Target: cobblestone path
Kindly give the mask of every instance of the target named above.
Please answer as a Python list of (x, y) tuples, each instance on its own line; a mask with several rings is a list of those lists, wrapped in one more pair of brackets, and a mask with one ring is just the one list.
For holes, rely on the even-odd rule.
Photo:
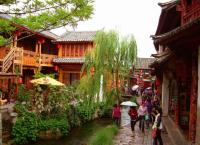
[[(131, 130), (130, 124), (129, 123), (128, 125), (121, 127), (117, 135), (116, 137), (115, 135), (114, 141), (114, 145), (152, 145), (151, 129), (147, 129), (146, 128), (145, 133), (142, 133), (139, 129), (138, 125), (135, 126), (135, 130), (133, 133)], [(163, 131), (162, 133), (162, 137), (164, 145), (172, 145), (172, 144), (168, 136), (166, 131)]]

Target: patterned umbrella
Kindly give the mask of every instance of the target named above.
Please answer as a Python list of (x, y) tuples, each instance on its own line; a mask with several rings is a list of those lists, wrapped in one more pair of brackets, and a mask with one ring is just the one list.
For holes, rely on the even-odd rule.
[(45, 85), (60, 86), (64, 86), (64, 84), (52, 78), (47, 76), (48, 77), (43, 77), (38, 79), (34, 79), (30, 81), (31, 83), (41, 85)]

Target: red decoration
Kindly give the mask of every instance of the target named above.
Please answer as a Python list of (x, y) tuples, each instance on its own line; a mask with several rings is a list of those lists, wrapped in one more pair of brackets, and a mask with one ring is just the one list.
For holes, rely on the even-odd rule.
[(94, 71), (95, 71), (93, 66), (90, 70), (90, 74), (93, 76), (94, 75)]
[(15, 30), (15, 35), (18, 36), (22, 35), (21, 34), (21, 33), (18, 29), (16, 32)]
[(18, 79), (18, 83), (21, 84), (23, 83), (23, 81), (21, 77)]
[(61, 44), (57, 44), (56, 46), (58, 49), (61, 48)]
[(160, 80), (156, 80), (156, 86), (160, 86)]
[(55, 72), (56, 71), (58, 71), (58, 66), (56, 64), (54, 67)]
[(39, 41), (42, 45), (45, 41), (45, 39), (44, 38), (40, 38)]

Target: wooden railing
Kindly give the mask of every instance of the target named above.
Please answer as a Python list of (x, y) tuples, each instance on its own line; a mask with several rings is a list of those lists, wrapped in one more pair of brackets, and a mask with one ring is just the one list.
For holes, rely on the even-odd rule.
[(33, 66), (37, 67), (42, 66), (53, 66), (52, 62), (53, 58), (56, 58), (57, 56), (58, 55), (45, 54), (41, 54), (41, 57), (40, 55), (35, 53), (35, 52), (27, 50), (24, 50), (23, 55), (24, 53), (23, 61), (23, 65), (29, 66)]
[(57, 57), (57, 55), (45, 54), (41, 54), (41, 66), (53, 66), (52, 61), (53, 59)]
[(5, 73), (6, 73), (13, 63), (15, 54), (15, 50), (13, 47), (6, 56), (6, 58), (5, 56), (2, 62), (2, 72)]
[(35, 52), (27, 50), (24, 50), (23, 53), (23, 65), (28, 66), (32, 66), (36, 67), (40, 64), (38, 64), (39, 62), (38, 57)]
[[(7, 55), (1, 60), (1, 66), (0, 64), (1, 69), (1, 73), (7, 73), (11, 67), (11, 66), (14, 68), (10, 69), (13, 71), (11, 72), (10, 70), (9, 74), (10, 73), (16, 74), (17, 73), (21, 74), (22, 72), (22, 65), (23, 49), (21, 48), (14, 47), (12, 48), (11, 48)], [(16, 70), (16, 66), (18, 70), (17, 72)]]
[(199, 6), (195, 8), (193, 8), (193, 7), (187, 10), (188, 11), (184, 14), (186, 15), (183, 15), (182, 19), (182, 23), (183, 25), (195, 19), (200, 16), (200, 7)]

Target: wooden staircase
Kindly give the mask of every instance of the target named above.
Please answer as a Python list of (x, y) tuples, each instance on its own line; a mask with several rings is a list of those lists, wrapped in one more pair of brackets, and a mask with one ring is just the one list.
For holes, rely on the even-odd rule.
[(9, 52), (4, 58), (0, 60), (0, 75), (10, 74), (15, 75), (20, 75), (22, 74), (23, 56), (23, 48), (22, 48), (15, 47), (11, 48)]

